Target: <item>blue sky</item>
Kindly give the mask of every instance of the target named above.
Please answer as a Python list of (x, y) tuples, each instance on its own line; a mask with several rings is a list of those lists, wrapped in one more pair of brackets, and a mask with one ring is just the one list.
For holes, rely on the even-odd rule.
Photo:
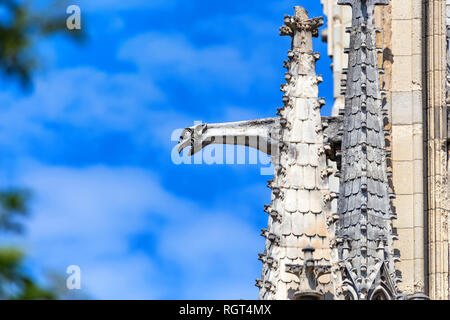
[[(58, 36), (40, 42), (36, 51), (45, 67), (34, 75), (34, 89), (25, 94), (4, 81), (0, 93), (0, 147), (2, 151), (0, 174), (3, 187), (26, 186), (33, 191), (32, 214), (25, 237), (20, 243), (30, 255), (29, 267), (38, 275), (50, 270), (64, 275), (67, 265), (80, 265), (82, 274), (82, 292), (93, 298), (108, 299), (256, 299), (258, 293), (253, 281), (260, 276), (261, 266), (256, 255), (264, 249), (264, 239), (258, 234), (268, 223), (262, 207), (271, 201), (266, 183), (270, 176), (260, 175), (261, 165), (174, 165), (171, 159), (173, 130), (193, 125), (194, 121), (215, 122), (246, 120), (275, 116), (276, 110), (282, 103), (279, 89), (285, 71), (282, 67), (291, 39), (277, 35), (285, 14), (292, 14), (294, 5), (303, 5), (313, 17), (322, 15), (320, 0), (270, 1), (129, 0), (70, 1), (82, 9), (82, 26), (89, 35), (82, 46)], [(314, 49), (323, 55), (316, 69), (325, 79), (319, 93), (328, 101), (323, 113), (328, 114), (333, 101), (330, 61), (326, 54), (326, 46), (317, 38)]]

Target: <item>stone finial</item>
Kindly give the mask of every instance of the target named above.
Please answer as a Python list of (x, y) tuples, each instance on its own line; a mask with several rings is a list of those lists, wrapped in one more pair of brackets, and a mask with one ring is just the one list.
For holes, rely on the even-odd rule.
[(303, 7), (296, 6), (294, 16), (285, 15), (284, 21), (285, 25), (280, 28), (280, 36), (289, 36), (293, 37), (293, 41), (292, 48), (299, 48), (308, 49), (312, 50), (312, 37), (318, 37), (318, 28), (323, 25), (323, 17), (315, 18), (309, 18), (308, 13)]

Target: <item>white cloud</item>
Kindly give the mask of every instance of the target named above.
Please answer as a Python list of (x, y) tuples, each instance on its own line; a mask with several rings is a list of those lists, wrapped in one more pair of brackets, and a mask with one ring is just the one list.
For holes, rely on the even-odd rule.
[(176, 124), (181, 123), (182, 115), (166, 110), (161, 110), (158, 106), (165, 102), (165, 96), (152, 82), (148, 77), (137, 73), (117, 73), (109, 74), (90, 67), (81, 67), (54, 71), (36, 79), (34, 92), (27, 96), (16, 96), (8, 92), (0, 92), (0, 102), (3, 106), (0, 111), (1, 122), (0, 127), (0, 145), (10, 150), (17, 150), (26, 155), (28, 144), (37, 140), (41, 143), (50, 142), (61, 139), (60, 135), (64, 133), (57, 129), (65, 124), (85, 135), (93, 135), (114, 132), (125, 132), (135, 143), (148, 145), (162, 142), (170, 144), (170, 134), (169, 127), (176, 128)]
[(232, 46), (225, 45), (221, 45), (202, 47), (198, 47), (189, 41), (182, 34), (166, 34), (151, 32), (141, 34), (125, 42), (119, 52), (118, 58), (135, 63), (141, 69), (162, 76), (186, 79), (197, 82), (199, 87), (204, 86), (210, 87), (213, 84), (225, 85), (239, 91), (246, 90), (251, 82), (259, 74), (258, 70), (252, 69), (252, 62), (244, 58), (238, 50)]
[[(170, 139), (172, 132), (176, 129), (193, 125), (194, 120), (207, 120), (196, 116), (171, 109), (169, 105), (163, 107), (167, 102), (165, 93), (153, 84), (150, 74), (134, 73), (115, 73), (109, 74), (88, 66), (53, 71), (36, 79), (34, 91), (30, 95), (17, 96), (9, 92), (0, 92), (0, 104), (5, 107), (0, 108), (0, 146), (23, 157), (30, 156), (29, 149), (35, 146), (36, 141), (43, 145), (55, 145), (64, 140), (64, 135), (69, 133), (60, 130), (61, 126), (68, 125), (74, 133), (81, 135), (91, 135), (92, 139), (111, 132), (120, 132), (126, 134), (138, 149), (153, 146), (162, 147), (169, 152), (175, 145)], [(257, 114), (253, 112), (246, 112), (243, 108), (223, 106), (224, 115), (219, 121), (235, 121), (256, 118)], [(216, 100), (219, 107), (221, 102)], [(193, 66), (185, 68), (197, 68)]]
[(110, 74), (88, 67), (76, 68), (56, 71), (36, 81), (35, 91), (31, 97), (23, 99), (15, 105), (15, 114), (18, 108), (39, 120), (49, 121), (68, 122), (79, 125), (103, 122), (120, 129), (130, 126), (127, 115), (132, 115), (136, 118), (136, 114), (153, 102), (160, 102), (163, 98), (162, 92), (152, 84), (151, 79), (142, 79), (139, 74), (127, 73)]
[(161, 8), (171, 8), (178, 2), (175, 0), (126, 0), (128, 1), (120, 0), (78, 0), (78, 4), (82, 10), (85, 10), (89, 12), (94, 12), (98, 13), (100, 11), (107, 12), (114, 11), (139, 10), (147, 10)]
[[(45, 267), (63, 273), (68, 265), (76, 264), (82, 268), (83, 288), (95, 298), (110, 299), (141, 299), (182, 298), (190, 299), (223, 298), (256, 298), (256, 290), (253, 286), (259, 267), (256, 257), (258, 247), (264, 246), (256, 230), (236, 215), (213, 208), (202, 207), (188, 200), (173, 195), (162, 188), (154, 174), (140, 168), (113, 168), (97, 166), (80, 169), (46, 166), (30, 162), (22, 168), (18, 183), (31, 188), (35, 194), (32, 210), (33, 216), (28, 227), (26, 245), (34, 260)], [(137, 234), (152, 238), (152, 244), (132, 243)], [(169, 281), (176, 281), (176, 288)]]

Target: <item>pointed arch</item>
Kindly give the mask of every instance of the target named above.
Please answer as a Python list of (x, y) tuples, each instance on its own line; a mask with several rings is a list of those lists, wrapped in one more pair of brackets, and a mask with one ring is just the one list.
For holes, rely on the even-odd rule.
[(358, 294), (350, 280), (344, 280), (342, 290), (343, 288), (343, 295), (345, 300), (359, 300), (359, 298)]
[(393, 298), (391, 294), (389, 292), (383, 285), (380, 285), (374, 289), (370, 295), (368, 299), (369, 300), (393, 300)]

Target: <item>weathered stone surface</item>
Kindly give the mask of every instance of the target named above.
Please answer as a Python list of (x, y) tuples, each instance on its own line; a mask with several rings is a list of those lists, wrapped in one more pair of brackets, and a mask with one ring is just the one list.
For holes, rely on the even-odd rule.
[[(448, 279), (448, 209), (448, 142), (443, 141), (442, 137), (448, 140), (449, 133), (447, 112), (449, 101), (447, 92), (447, 106), (443, 107), (445, 77), (449, 75), (450, 68), (445, 68), (445, 52), (450, 46), (444, 44), (445, 40), (444, 24), (450, 25), (450, 1), (392, 0), (388, 8), (379, 10), (375, 19), (382, 32), (378, 37), (378, 46), (386, 47), (378, 59), (384, 66), (383, 84), (388, 93), (386, 97), (387, 120), (392, 122), (385, 122), (388, 133), (387, 138), (392, 148), (392, 158), (388, 160), (389, 170), (394, 172), (393, 189), (399, 198), (414, 199), (413, 203), (406, 205), (406, 200), (396, 201), (399, 220), (395, 223), (414, 228), (418, 240), (428, 233), (430, 242), (427, 249), (423, 242), (400, 238), (396, 243), (396, 247), (407, 245), (414, 249), (415, 255), (413, 260), (403, 260), (397, 263), (397, 268), (403, 272), (403, 282), (398, 285), (404, 293), (411, 295), (424, 291), (426, 287), (425, 280), (426, 273), (424, 259), (428, 259), (430, 295), (436, 299), (449, 298)], [(328, 39), (329, 55), (333, 55), (333, 67), (342, 69), (342, 65), (348, 62), (340, 52), (339, 46), (342, 42), (342, 31), (348, 24), (348, 12), (344, 13), (332, 0), (322, 0), (328, 19)], [(412, 143), (401, 144), (398, 137), (402, 130), (394, 127), (404, 125), (412, 126)], [(343, 76), (335, 72), (335, 101), (344, 101), (338, 84)], [(424, 228), (424, 218), (428, 216), (428, 232)], [(447, 2), (447, 22), (443, 18)], [(368, 104), (367, 108), (369, 112), (373, 112), (373, 105)], [(412, 152), (413, 160), (409, 159)], [(446, 222), (444, 227), (442, 221)]]
[[(369, 1), (351, 0), (338, 3), (352, 5), (352, 21), (348, 69), (348, 78), (344, 116), (344, 129), (342, 143), (342, 164), (338, 210), (340, 215), (339, 236), (345, 240), (339, 245), (341, 262), (347, 266), (343, 276), (353, 285), (343, 285), (349, 290), (354, 290), (358, 299), (371, 299), (370, 292), (381, 283), (388, 289), (389, 298), (398, 298), (398, 291), (393, 258), (391, 254), (393, 243), (390, 219), (390, 198), (388, 193), (386, 151), (384, 133), (381, 129), (383, 121), (381, 106), (381, 94), (379, 85), (376, 46), (376, 32), (374, 24), (374, 4), (387, 4), (387, 1)], [(381, 257), (377, 252), (378, 245), (382, 245), (383, 258), (375, 266), (370, 262)], [(382, 263), (386, 266), (385, 270), (380, 269)], [(409, 81), (407, 77), (401, 81)]]
[[(284, 251), (291, 262), (300, 265), (304, 263), (304, 258), (302, 250), (306, 247), (320, 245), (317, 249), (329, 250), (328, 235), (326, 220), (327, 211), (324, 210), (322, 193), (319, 188), (328, 189), (328, 184), (321, 181), (320, 173), (327, 170), (326, 163), (326, 155), (323, 141), (321, 120), (318, 95), (318, 78), (315, 73), (315, 56), (312, 50), (312, 37), (316, 32), (320, 19), (309, 19), (305, 10), (297, 6), (295, 17), (285, 17), (286, 26), (281, 29), (281, 35), (289, 35), (293, 37), (293, 46), (289, 54), (289, 62), (285, 64), (288, 69), (289, 78), (287, 84), (281, 87), (285, 93), (284, 100), (286, 110), (281, 113), (289, 125), (281, 128), (283, 140), (280, 144), (285, 144), (286, 148), (282, 148), (274, 161), (284, 166), (288, 176), (287, 182), (283, 186), (286, 190), (284, 198), (274, 195), (274, 201), (281, 200), (280, 216), (282, 220), (290, 220), (283, 225), (283, 233), (279, 246), (286, 246)], [(271, 291), (260, 286), (260, 299), (295, 299), (293, 293), (297, 291), (301, 292), (303, 288), (300, 274), (288, 272), (283, 266), (278, 273), (273, 272), (263, 273), (263, 280), (278, 284), (276, 288)], [(277, 252), (273, 251), (273, 243), (266, 242), (266, 251), (281, 259)], [(319, 258), (325, 257), (321, 263), (331, 264), (330, 254), (325, 254)], [(328, 280), (322, 288), (328, 291), (333, 290)], [(275, 185), (281, 178), (275, 174), (274, 179)], [(287, 235), (289, 225), (291, 234)], [(263, 270), (268, 268), (263, 265)], [(317, 242), (319, 235), (321, 240)]]

